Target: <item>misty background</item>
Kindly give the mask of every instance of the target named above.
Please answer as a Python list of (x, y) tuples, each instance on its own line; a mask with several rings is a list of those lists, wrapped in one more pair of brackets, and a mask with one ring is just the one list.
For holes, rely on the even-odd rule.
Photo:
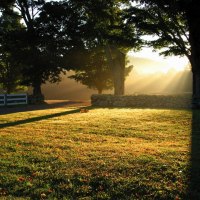
[[(130, 74), (126, 79), (125, 84), (125, 94), (129, 95), (134, 94), (187, 94), (192, 92), (192, 74), (189, 66), (185, 66), (185, 70), (178, 71), (174, 68), (169, 68), (165, 62), (157, 61), (147, 58), (129, 56), (128, 58), (129, 62), (128, 65), (133, 65), (134, 67)], [(96, 90), (89, 89), (85, 86), (79, 83), (74, 80), (68, 78), (68, 76), (72, 75), (74, 71), (66, 72), (66, 75), (62, 75), (62, 81), (57, 84), (53, 84), (49, 83), (42, 85), (42, 90), (45, 96), (45, 99), (54, 100), (56, 99), (61, 100), (89, 100), (92, 94), (97, 94)], [(112, 89), (107, 91), (103, 91), (103, 93), (110, 94), (113, 93)]]

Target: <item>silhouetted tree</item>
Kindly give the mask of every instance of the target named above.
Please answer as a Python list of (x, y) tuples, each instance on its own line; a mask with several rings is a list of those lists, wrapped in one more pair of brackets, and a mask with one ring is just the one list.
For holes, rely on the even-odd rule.
[(22, 56), (17, 59), (24, 65), (22, 72), (23, 76), (23, 84), (29, 86), (33, 86), (33, 94), (34, 98), (42, 101), (43, 97), (41, 89), (41, 85), (47, 81), (56, 82), (60, 80), (60, 73), (66, 69), (70, 68), (70, 62), (65, 59), (70, 57), (65, 54), (72, 54), (72, 49), (79, 47), (80, 41), (76, 34), (79, 30), (80, 24), (84, 22), (79, 20), (79, 8), (74, 6), (74, 5), (71, 1), (63, 2), (47, 2), (44, 0), (15, 0), (13, 5), (9, 7), (11, 8), (15, 7), (18, 11), (19, 17), (23, 18), (23, 22), (25, 25), (25, 31), (22, 38), (21, 43), (23, 47), (21, 53)]
[[(104, 49), (100, 48), (96, 48), (98, 49), (93, 49), (93, 50), (90, 54), (89, 60), (82, 70), (75, 70), (75, 74), (70, 76), (69, 78), (75, 79), (76, 81), (81, 83), (91, 89), (94, 89), (98, 91), (98, 94), (102, 94), (103, 90), (106, 90), (113, 89), (114, 85), (114, 80), (113, 73), (108, 64)], [(130, 67), (125, 68), (125, 72), (124, 76), (127, 76), (130, 72), (132, 68), (132, 66), (128, 66)]]
[[(41, 90), (41, 84), (46, 82), (48, 80), (52, 82), (55, 82), (59, 80), (59, 75), (63, 68), (59, 68), (59, 55), (58, 55), (52, 51), (54, 47), (55, 43), (54, 44), (53, 36), (51, 36), (51, 43), (49, 38), (44, 40), (44, 37), (41, 37), (39, 27), (41, 23), (40, 18), (40, 14), (45, 4), (45, 0), (35, 0), (37, 1), (29, 0), (15, 0), (14, 7), (19, 11), (19, 16), (23, 19), (26, 29), (23, 40), (21, 42), (24, 46), (24, 51), (22, 52), (24, 56), (21, 60), (25, 67), (24, 67), (22, 72), (23, 74), (23, 84), (29, 86), (33, 86), (33, 95), (38, 101), (43, 100), (43, 96)], [(56, 49), (53, 50), (56, 52)]]
[[(113, 89), (114, 85), (113, 74), (109, 67), (107, 62), (105, 59), (105, 53), (103, 52), (104, 53), (100, 56), (101, 55), (95, 55), (98, 56), (95, 60), (92, 61), (95, 63), (90, 62), (85, 70), (75, 70), (75, 74), (70, 76), (69, 78), (75, 79), (76, 81), (81, 83), (89, 88), (94, 89), (98, 91), (98, 94), (103, 94), (101, 93), (105, 90)], [(124, 76), (126, 76), (131, 72), (132, 68), (132, 66), (128, 66), (130, 67), (125, 68), (125, 72)]]
[[(90, 52), (98, 48), (105, 49), (106, 46), (112, 46), (116, 49), (123, 50), (124, 54), (132, 47), (138, 48), (139, 44), (139, 37), (133, 37), (136, 33), (133, 25), (129, 25), (125, 23), (122, 13), (123, 13), (122, 6), (123, 1), (115, 0), (104, 1), (98, 0), (91, 0), (87, 1), (73, 0), (74, 1), (54, 2), (50, 2), (45, 5), (40, 15), (42, 21), (40, 29), (43, 30), (44, 40), (46, 37), (46, 33), (54, 34), (54, 39), (59, 47), (60, 54), (63, 55), (63, 60), (65, 63), (64, 69), (73, 69), (83, 78), (83, 71), (91, 72), (91, 66), (95, 67), (94, 71), (98, 71)], [(123, 74), (120, 76), (124, 77), (124, 65), (121, 72), (117, 72), (118, 67), (116, 64), (118, 60), (115, 54), (116, 50), (111, 52), (115, 58), (115, 64), (109, 65), (112, 62), (104, 61), (107, 62), (106, 67), (112, 68), (112, 73), (117, 74)], [(100, 65), (98, 70), (102, 72), (106, 71), (104, 65)], [(104, 57), (106, 55), (104, 51)], [(107, 81), (105, 76), (105, 82)]]
[[(126, 23), (126, 21), (123, 17), (123, 10), (129, 3), (129, 1), (123, 0), (110, 0), (106, 1), (98, 0), (90, 0), (86, 1), (74, 0), (61, 1), (29, 0), (19, 0), (11, 1), (7, 0), (3, 5), (4, 10), (9, 9), (7, 8), (18, 10), (18, 14), (21, 18), (25, 26), (25, 30), (22, 34), (21, 41), (20, 55), (18, 60), (23, 66), (22, 75), (23, 73), (23, 84), (33, 87), (33, 95), (42, 100), (41, 84), (47, 81), (56, 82), (60, 80), (60, 73), (65, 70), (74, 69), (78, 69), (83, 66), (84, 66), (89, 57), (91, 50), (99, 47), (103, 48), (108, 47), (112, 51), (106, 59), (110, 61), (109, 66), (114, 73), (121, 66), (122, 71), (120, 73), (124, 76), (124, 62), (120, 60), (117, 52), (123, 51), (123, 55), (131, 48), (140, 46), (140, 40), (135, 29), (134, 25)], [(115, 74), (120, 74), (116, 72)]]
[[(97, 64), (95, 68), (94, 66), (96, 72), (101, 69), (101, 73), (102, 72), (108, 71), (103, 69), (109, 68), (109, 73), (113, 73), (112, 74), (114, 81), (115, 94), (119, 95), (124, 94), (124, 84), (125, 62), (125, 55), (131, 48), (138, 49), (141, 45), (141, 41), (137, 33), (133, 24), (128, 24), (123, 17), (124, 8), (129, 4), (129, 1), (113, 0), (106, 1), (96, 0), (90, 0), (82, 2), (83, 7), (87, 17), (86, 30), (88, 30), (85, 35), (85, 41), (86, 47), (90, 50), (98, 48), (104, 49), (104, 57), (106, 64), (106, 68), (103, 65), (97, 69)], [(79, 73), (79, 78), (83, 79), (83, 73)], [(86, 65), (85, 73), (87, 71), (85, 75), (89, 73)], [(89, 70), (91, 74), (92, 70)], [(95, 64), (92, 65), (95, 66)]]
[(193, 105), (199, 107), (200, 105), (200, 26), (199, 28), (200, 20), (200, 1), (196, 0), (141, 0), (133, 2), (137, 3), (129, 9), (129, 15), (128, 19), (129, 23), (133, 23), (137, 25), (139, 31), (144, 35), (153, 35), (152, 40), (147, 42), (147, 43), (155, 48), (159, 49), (163, 49), (162, 54), (167, 56), (170, 55), (178, 55), (182, 56), (184, 55), (188, 58), (190, 62), (192, 67), (193, 77)]
[(70, 76), (69, 78), (75, 79), (76, 81), (81, 83), (89, 88), (98, 90), (98, 93), (101, 94), (103, 90), (113, 89), (113, 80), (112, 73), (108, 66), (107, 62), (105, 58), (105, 54), (104, 51), (100, 50), (93, 50), (88, 60), (87, 65), (84, 66), (82, 70), (75, 70), (75, 74)]

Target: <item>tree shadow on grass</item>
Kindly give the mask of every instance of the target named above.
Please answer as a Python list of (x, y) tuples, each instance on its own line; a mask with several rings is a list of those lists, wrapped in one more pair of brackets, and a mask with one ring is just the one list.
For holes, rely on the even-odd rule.
[(192, 113), (192, 122), (191, 141), (191, 156), (190, 160), (191, 164), (190, 173), (189, 192), (189, 198), (187, 199), (196, 200), (200, 200), (200, 110), (193, 110)]
[(76, 109), (66, 111), (53, 114), (46, 115), (37, 117), (30, 118), (22, 120), (20, 120), (12, 122), (4, 123), (5, 124), (0, 124), (0, 128), (5, 128), (14, 126), (19, 125), (35, 122), (43, 120), (50, 119), (52, 118), (61, 116), (66, 115), (77, 113), (80, 113), (81, 109), (83, 109), (83, 108), (88, 110), (90, 109), (91, 111), (92, 107), (93, 106), (89, 106), (87, 107), (83, 107)]
[(34, 105), (22, 105), (16, 106), (4, 107), (0, 107), (0, 115), (10, 114), (15, 113), (31, 111), (44, 110), (58, 108), (64, 107), (81, 106), (86, 106), (90, 105), (90, 103), (86, 101), (77, 101), (57, 100), (49, 100), (42, 104)]

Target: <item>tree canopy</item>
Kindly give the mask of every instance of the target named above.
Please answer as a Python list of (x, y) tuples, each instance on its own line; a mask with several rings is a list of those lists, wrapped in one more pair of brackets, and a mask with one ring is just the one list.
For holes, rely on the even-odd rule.
[(153, 47), (159, 49), (163, 49), (162, 54), (167, 56), (170, 55), (185, 55), (189, 60), (191, 64), (193, 75), (193, 104), (198, 107), (200, 104), (200, 26), (199, 28), (200, 20), (200, 1), (196, 0), (135, 0), (131, 1), (134, 2), (131, 7), (127, 11), (127, 19), (129, 23), (133, 23), (137, 26), (139, 31), (144, 35), (152, 35), (151, 41), (147, 41), (147, 44)]
[(141, 40), (138, 33), (135, 28), (134, 24), (127, 23), (124, 17), (124, 9), (129, 5), (129, 1), (123, 1), (115, 0), (103, 1), (100, 0), (96, 1), (87, 1), (87, 3), (84, 2), (83, 5), (88, 17), (86, 25), (86, 30), (92, 30), (88, 32), (87, 31), (85, 36), (86, 46), (89, 50), (94, 50), (98, 48), (104, 49), (104, 53), (107, 67), (113, 76), (114, 82), (115, 94), (120, 95), (124, 94), (124, 82), (125, 70), (124, 72), (125, 64), (125, 54), (131, 49), (139, 49), (141, 46)]
[(70, 65), (65, 58), (65, 57), (72, 49), (81, 47), (78, 35), (76, 34), (79, 30), (79, 28), (83, 22), (80, 19), (79, 11), (79, 7), (75, 7), (70, 1), (64, 2), (47, 2), (43, 0), (39, 0), (35, 1), (31, 0), (27, 1), (21, 0), (14, 1), (12, 6), (10, 5), (11, 10), (15, 8), (25, 27), (23, 34), (23, 37), (21, 37), (21, 44), (23, 47), (20, 52), (23, 57), (18, 57), (18, 61), (23, 64), (22, 74), (23, 76), (23, 84), (33, 87), (33, 95), (40, 98), (42, 95), (41, 88), (41, 84), (47, 81), (56, 82), (60, 80), (60, 73), (66, 69), (70, 69)]
[(191, 51), (189, 40), (189, 34), (188, 25), (184, 14), (180, 10), (179, 6), (174, 3), (174, 1), (169, 2), (163, 1), (138, 1), (140, 2), (133, 6), (128, 9), (128, 19), (129, 23), (133, 23), (137, 26), (139, 33), (140, 31), (143, 36), (150, 35), (153, 37), (147, 39), (146, 44), (156, 49), (160, 49), (162, 54), (165, 56), (175, 55), (182, 56), (184, 55), (190, 59)]
[(22, 70), (23, 80), (23, 84), (33, 87), (33, 94), (36, 96), (42, 96), (41, 85), (47, 81), (56, 82), (60, 80), (60, 73), (66, 70), (83, 68), (90, 59), (90, 52), (97, 47), (103, 48), (108, 45), (112, 45), (117, 49), (127, 52), (132, 47), (139, 48), (141, 40), (135, 31), (133, 24), (127, 24), (123, 17), (123, 8), (129, 4), (129, 1), (115, 0), (103, 1), (99, 0), (95, 1), (92, 0), (88, 1), (73, 0), (63, 1), (28, 0), (17, 0), (13, 1), (6, 1), (0, 5), (6, 11), (15, 9), (24, 25), (24, 31), (21, 38), (21, 45), (20, 52), (23, 57), (20, 55), (18, 61), (24, 66)]

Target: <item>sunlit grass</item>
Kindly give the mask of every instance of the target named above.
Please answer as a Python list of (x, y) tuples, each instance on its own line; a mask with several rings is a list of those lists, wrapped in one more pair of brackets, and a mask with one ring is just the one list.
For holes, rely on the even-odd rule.
[(36, 199), (131, 199), (182, 199), (187, 196), (189, 163), (190, 156), (191, 124), (192, 116), (191, 111), (187, 110), (135, 109), (107, 109), (95, 108), (91, 109), (86, 113), (81, 113), (75, 108), (59, 108), (39, 111), (33, 111), (9, 114), (0, 116), (0, 124), (4, 124), (0, 130), (1, 140), (0, 148), (1, 158), (0, 192), (2, 196), (9, 199), (18, 197)]

